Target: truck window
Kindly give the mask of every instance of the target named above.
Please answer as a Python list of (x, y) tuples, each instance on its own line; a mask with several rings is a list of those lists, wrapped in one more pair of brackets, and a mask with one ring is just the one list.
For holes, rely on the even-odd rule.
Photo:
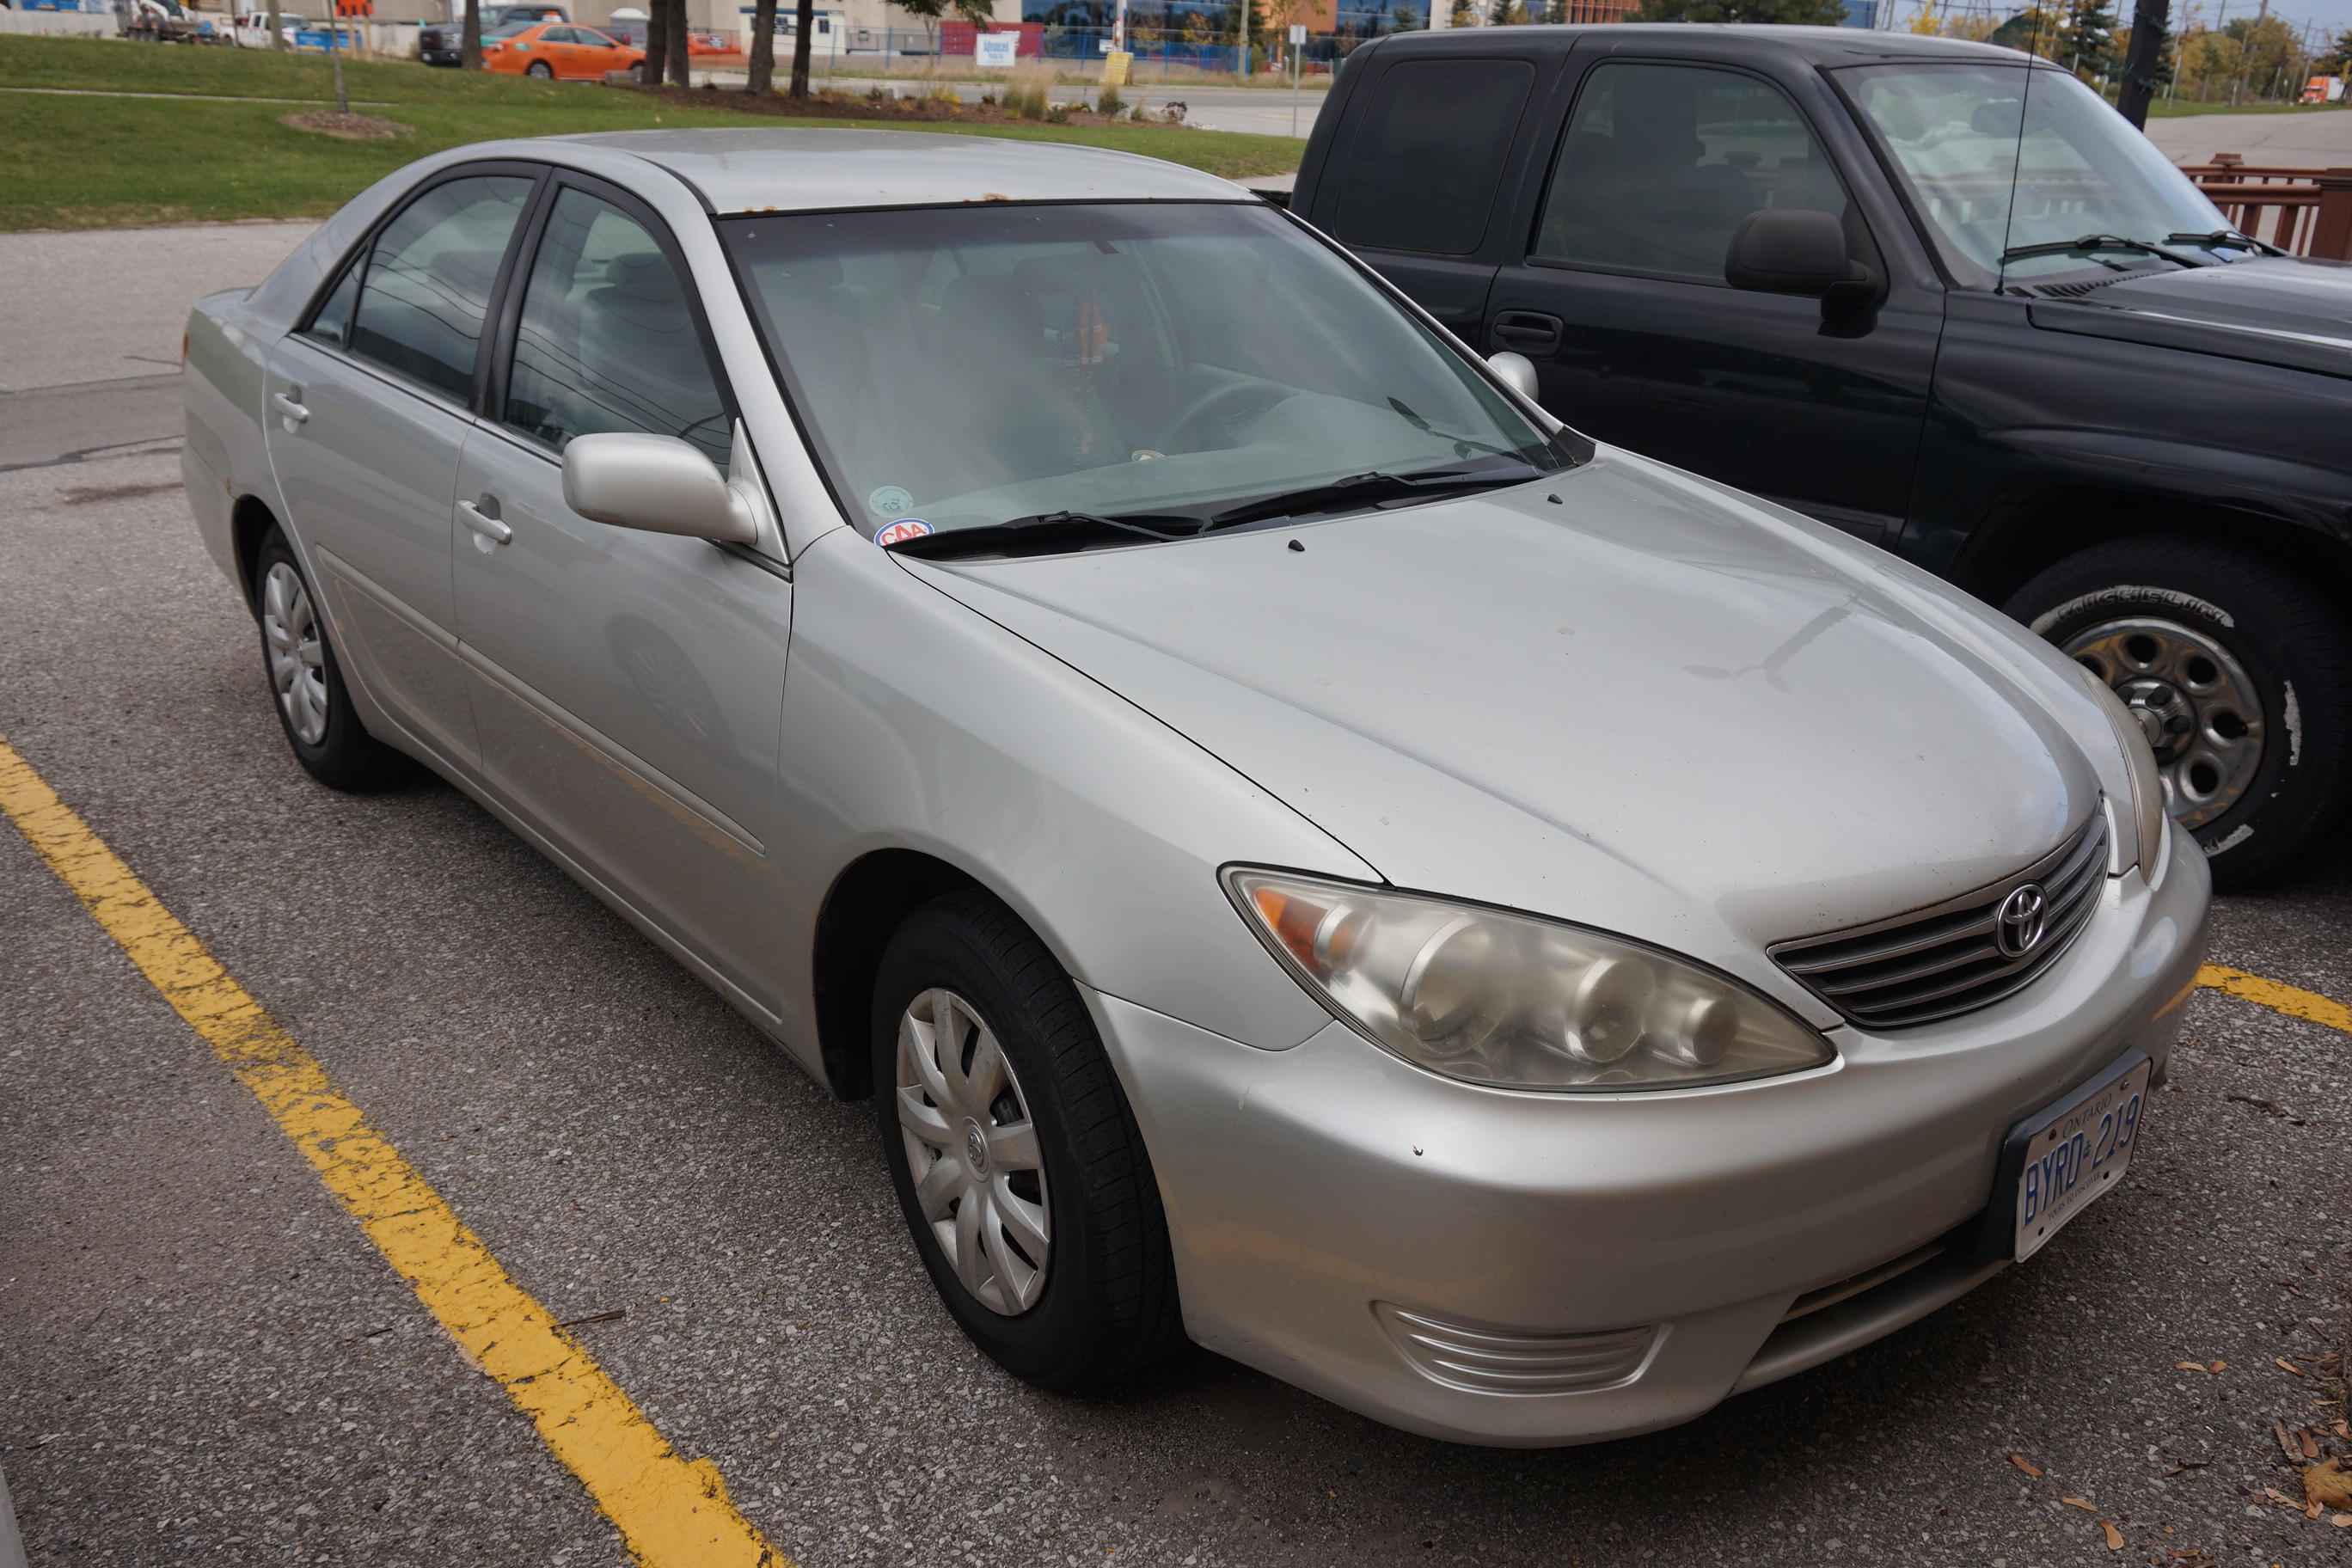
[(1700, 68), (1611, 62), (1594, 68), (1581, 89), (1557, 162), (1533, 255), (1559, 262), (1721, 280), (1727, 245), (1741, 218), (1761, 207), (1794, 207), (1843, 215), (1847, 201), (1842, 184), (1797, 110), (1777, 88), (1742, 73)]
[(1430, 254), (1465, 255), (1477, 251), (1483, 239), (1506, 160), (1536, 76), (1532, 64), (1509, 59), (1403, 62), (1390, 68), (1378, 81), (1344, 166), (1336, 225), (1337, 237), (1349, 245)]

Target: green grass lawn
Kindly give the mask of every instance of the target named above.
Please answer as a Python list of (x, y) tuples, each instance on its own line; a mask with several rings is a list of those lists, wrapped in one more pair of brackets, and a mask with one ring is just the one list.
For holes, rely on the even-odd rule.
[[(726, 110), (727, 93), (709, 93), (713, 108), (685, 110), (621, 90), (427, 68), (413, 63), (348, 63), (344, 76), (353, 109), (415, 127), (413, 133), (386, 141), (345, 141), (282, 125), (279, 117), (332, 104), (331, 69), (325, 59), (252, 50), (144, 45), (106, 40), (0, 37), (0, 140), (13, 172), (0, 185), (0, 232), (325, 216), (379, 177), (432, 151), (498, 138), (660, 127), (841, 124), (874, 128), (866, 122), (751, 116)], [(1151, 155), (1231, 177), (1295, 169), (1305, 143), (1286, 138), (1155, 127), (938, 126), (923, 130), (1102, 146)], [(172, 99), (81, 96), (78, 93), (184, 94)], [(211, 101), (195, 94), (249, 100), (289, 99), (304, 102)]]
[(2347, 105), (2299, 105), (2271, 103), (2235, 105), (2221, 102), (2199, 102), (2185, 100), (2169, 102), (2159, 96), (2151, 102), (2150, 118), (2212, 115), (2346, 112)]

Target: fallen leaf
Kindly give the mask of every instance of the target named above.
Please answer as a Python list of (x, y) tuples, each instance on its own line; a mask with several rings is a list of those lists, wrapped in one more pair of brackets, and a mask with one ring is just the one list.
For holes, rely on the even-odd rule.
[(2276, 1502), (2300, 1510), (2306, 1505), (2291, 1498), (2273, 1488), (2265, 1487), (2263, 1494)]
[(2174, 1370), (2194, 1370), (2204, 1373), (2208, 1370), (2204, 1363), (2196, 1362), (2183, 1361), (2173, 1363)]
[(2227, 1368), (2229, 1363), (2223, 1360), (2218, 1359), (2205, 1369), (2210, 1373), (2217, 1375)]
[(2273, 1433), (2283, 1455), (2290, 1465), (2298, 1463), (2301, 1456), (2299, 1447), (2289, 1436), (2283, 1423), (2273, 1421)]
[(2063, 1503), (2086, 1510), (2095, 1512), (2095, 1505), (2082, 1499), (2074, 1497), (2062, 1497), (2059, 1500)]
[(2306, 1375), (2301, 1368), (2295, 1366), (2283, 1357), (2273, 1357), (2274, 1364), (2293, 1374), (2301, 1377)]
[(2043, 1475), (2043, 1471), (2027, 1461), (2021, 1454), (2011, 1453), (2007, 1457), (2013, 1465), (2027, 1475), (2039, 1478)]
[(2307, 1429), (2298, 1429), (2296, 1433), (2304, 1457), (2307, 1458), (2317, 1458), (2319, 1454), (2317, 1444), (2312, 1433)]
[(2124, 1539), (2113, 1523), (2101, 1519), (2098, 1522), (2105, 1533), (2107, 1546), (2110, 1551), (2120, 1551), (2125, 1543)]
[(2340, 1460), (2332, 1458), (2316, 1465), (2305, 1468), (2302, 1473), (2303, 1489), (2308, 1502), (2340, 1510), (2352, 1510), (2352, 1474), (2345, 1470)]
[(2330, 1518), (2329, 1522), (2334, 1526), (2339, 1528), (2352, 1528), (2352, 1514), (2336, 1514)]

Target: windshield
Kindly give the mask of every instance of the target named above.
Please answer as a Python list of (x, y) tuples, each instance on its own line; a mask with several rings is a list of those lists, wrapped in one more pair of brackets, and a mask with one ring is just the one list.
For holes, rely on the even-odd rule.
[(989, 205), (737, 218), (719, 226), (748, 285), (759, 321), (840, 495), (870, 534), (890, 528), (887, 542), (1059, 515), (1176, 520), (1182, 533), (1268, 499), (1369, 476), (1525, 479), (1562, 467), (1565, 458), (1486, 377), (1326, 248), (1272, 210), (1255, 204)]
[(2063, 71), (1971, 64), (1871, 67), (1839, 73), (1855, 104), (1887, 152), (1956, 280), (1976, 289), (2168, 265), (2160, 256), (2122, 248), (2019, 256), (2019, 250), (2096, 236), (2137, 241), (2203, 262), (2229, 249), (2198, 240), (2229, 229), (2227, 218), (2161, 153), (2089, 89)]

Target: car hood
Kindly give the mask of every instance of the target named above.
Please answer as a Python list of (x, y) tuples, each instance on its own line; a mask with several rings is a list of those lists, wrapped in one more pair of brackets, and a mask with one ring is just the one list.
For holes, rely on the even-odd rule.
[(1017, 561), (906, 562), (907, 569), (1131, 700), (1300, 811), (1395, 884), (1585, 921), (1758, 974), (1765, 943), (1900, 913), (1991, 882), (2046, 853), (2096, 808), (2101, 787), (2084, 740), (2114, 742), (2094, 703), (2046, 646), (1955, 590), (1789, 511), (1607, 448), (1584, 468), (1509, 492), (1195, 541)]
[(2259, 258), (2233, 263), (2137, 275), (2093, 289), (2073, 300), (2035, 300), (2029, 310), (2039, 328), (2118, 339), (2352, 377), (2352, 264), (2298, 258)]

